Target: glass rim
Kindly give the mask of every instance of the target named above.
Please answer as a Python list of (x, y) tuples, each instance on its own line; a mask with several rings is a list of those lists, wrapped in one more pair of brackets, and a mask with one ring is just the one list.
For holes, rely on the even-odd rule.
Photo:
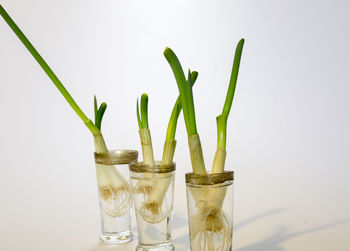
[(176, 164), (177, 163), (173, 162), (170, 164), (163, 164), (159, 161), (155, 161), (155, 165), (144, 164), (143, 162), (138, 162), (130, 163), (129, 166), (129, 170), (136, 173), (168, 173), (172, 172), (176, 170)]
[(109, 153), (99, 153), (95, 152), (94, 155), (96, 164), (110, 165), (121, 164), (129, 164), (133, 162), (137, 162), (138, 160), (138, 151), (136, 150), (130, 150), (120, 149), (122, 150), (117, 149), (115, 150), (111, 150), (107, 152)]
[(234, 172), (232, 171), (225, 171), (222, 173), (211, 173), (201, 174), (187, 173), (185, 174), (186, 184), (197, 185), (214, 185), (224, 183), (228, 181), (233, 181), (234, 179)]

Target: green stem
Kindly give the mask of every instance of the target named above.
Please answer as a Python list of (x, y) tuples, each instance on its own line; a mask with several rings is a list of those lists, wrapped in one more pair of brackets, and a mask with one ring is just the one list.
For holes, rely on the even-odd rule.
[(241, 58), (243, 48), (244, 44), (244, 39), (241, 39), (237, 45), (235, 53), (233, 65), (230, 79), (228, 91), (226, 96), (225, 103), (223, 108), (222, 115), (227, 116), (228, 116), (232, 105), (233, 100), (236, 87)]
[(175, 138), (176, 131), (177, 125), (177, 123), (179, 115), (181, 112), (182, 108), (180, 99), (178, 98), (173, 108), (170, 119), (168, 125), (166, 136), (166, 140), (176, 139)]
[(216, 117), (217, 127), (217, 148), (219, 148), (226, 149), (226, 145), (227, 125), (227, 116), (220, 115)]
[(140, 115), (139, 106), (138, 98), (137, 97), (136, 110), (137, 114), (137, 118), (139, 129), (140, 129), (144, 128), (142, 127), (142, 123)]
[(94, 95), (94, 109), (95, 123), (96, 125), (97, 111), (98, 113), (97, 100), (96, 95)]
[(24, 45), (29, 51), (42, 68), (58, 89), (62, 94), (69, 104), (94, 135), (99, 133), (98, 129), (84, 113), (76, 103), (69, 93), (58, 78), (38, 52), (19, 28), (12, 19), (0, 4), (0, 14)]
[(183, 109), (186, 128), (188, 136), (197, 134), (197, 130), (195, 116), (194, 104), (193, 100), (192, 87), (193, 79), (192, 81), (190, 73), (188, 77), (188, 81), (187, 82), (181, 65), (176, 55), (170, 48), (165, 48), (164, 55), (170, 65), (176, 80), (180, 94), (180, 98)]
[(244, 43), (244, 39), (241, 39), (237, 45), (235, 53), (234, 59), (230, 81), (226, 97), (225, 102), (222, 113), (216, 118), (217, 126), (217, 148), (214, 159), (212, 167), (212, 173), (220, 173), (224, 172), (226, 156), (226, 149), (227, 127), (227, 123), (229, 114), (231, 109), (236, 87), (237, 80), (241, 58)]
[[(170, 119), (168, 125), (166, 137), (167, 140), (174, 139), (175, 139), (176, 130), (177, 126), (177, 123), (179, 115), (181, 112), (182, 108), (180, 96), (179, 96), (176, 101), (172, 111)], [(192, 73), (191, 71), (192, 87), (193, 87), (198, 76), (198, 72), (194, 71)]]
[(149, 128), (148, 119), (148, 96), (145, 92), (141, 97), (141, 103), (139, 108), (139, 104), (138, 99), (136, 105), (137, 105), (136, 109), (137, 113), (137, 118), (139, 129), (147, 129)]
[(145, 92), (141, 97), (141, 116), (142, 128), (149, 128), (148, 119), (148, 96)]
[[(189, 70), (187, 82), (181, 65), (176, 55), (170, 48), (165, 48), (164, 55), (171, 67), (176, 80), (177, 84), (180, 94), (180, 99), (183, 109), (185, 123), (188, 136), (188, 141), (191, 159), (192, 168), (194, 173), (199, 174), (205, 174), (206, 172), (203, 155), (200, 139), (197, 131), (195, 114), (193, 97), (192, 88), (194, 82), (192, 79), (192, 75)], [(194, 76), (194, 80), (198, 76)]]
[(95, 124), (98, 129), (101, 130), (102, 119), (107, 107), (107, 104), (106, 103), (102, 103), (97, 111), (97, 114), (95, 120)]
[(227, 149), (226, 148), (227, 121), (231, 109), (234, 96), (236, 87), (241, 57), (244, 44), (244, 39), (241, 39), (237, 45), (235, 52), (234, 60), (231, 75), (228, 89), (224, 105), (222, 112), (223, 113), (216, 118), (217, 124), (217, 148)]

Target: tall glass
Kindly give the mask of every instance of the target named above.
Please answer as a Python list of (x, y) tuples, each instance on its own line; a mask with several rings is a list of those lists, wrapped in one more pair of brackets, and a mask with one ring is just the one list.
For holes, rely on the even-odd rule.
[(228, 171), (223, 173), (209, 173), (205, 175), (198, 175), (191, 173), (186, 173), (186, 187), (190, 239), (191, 251), (211, 251), (215, 250), (228, 251), (232, 250), (233, 211), (233, 172)]
[(101, 218), (101, 231), (100, 238), (103, 242), (111, 244), (116, 244), (128, 242), (133, 239), (133, 235), (131, 231), (132, 201), (131, 187), (129, 181), (129, 175), (128, 164), (138, 161), (138, 152), (134, 150), (114, 150), (107, 153), (95, 153), (96, 174), (97, 178), (99, 202)]
[(154, 165), (148, 165), (138, 162), (140, 163), (133, 163), (129, 165), (134, 204), (136, 215), (138, 234), (138, 245), (136, 250), (144, 251), (149, 250), (155, 251), (168, 250), (174, 250), (174, 246), (172, 243), (171, 226), (173, 205), (174, 185), (175, 163), (168, 165), (163, 165), (158, 162)]

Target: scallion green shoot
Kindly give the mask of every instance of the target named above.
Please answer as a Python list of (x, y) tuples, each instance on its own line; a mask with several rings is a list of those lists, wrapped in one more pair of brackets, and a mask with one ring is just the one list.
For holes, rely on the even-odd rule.
[[(161, 210), (163, 201), (172, 179), (168, 179), (161, 179), (151, 182), (142, 181), (138, 183), (135, 190), (140, 193), (144, 193), (146, 200), (140, 212), (143, 218), (148, 222), (153, 223), (161, 221), (164, 216)], [(139, 106), (139, 101), (136, 102), (137, 108), (136, 107), (137, 118), (142, 149), (143, 159), (145, 164), (150, 164), (154, 163), (153, 149), (148, 122), (148, 97), (146, 93), (141, 96), (141, 103)], [(176, 145), (175, 137), (178, 119), (182, 109), (181, 100), (179, 95), (174, 105), (169, 121), (163, 151), (161, 165), (166, 166), (172, 164)], [(195, 82), (198, 76), (198, 72), (190, 72), (190, 76), (192, 80), (192, 86)], [(146, 174), (146, 177), (154, 176)]]
[(241, 39), (238, 44), (236, 48), (232, 70), (228, 89), (225, 101), (222, 112), (216, 119), (217, 125), (217, 149), (213, 163), (212, 170), (213, 173), (222, 173), (224, 170), (226, 155), (226, 148), (227, 126), (227, 122), (229, 114), (231, 109), (234, 96), (235, 92), (239, 69), (243, 47), (244, 45), (244, 39)]
[[(191, 241), (197, 242), (199, 250), (207, 250), (208, 246), (211, 251), (214, 247), (214, 238), (222, 241), (220, 247), (215, 247), (223, 251), (231, 241), (231, 229), (230, 224), (222, 209), (222, 204), (226, 194), (226, 189), (212, 189), (199, 191), (194, 188), (191, 192), (197, 208), (197, 213), (193, 216), (191, 228)], [(207, 174), (204, 164), (202, 148), (197, 131), (193, 97), (192, 88), (192, 79), (189, 71), (187, 82), (182, 67), (176, 55), (170, 48), (165, 48), (164, 55), (170, 65), (176, 80), (180, 95), (180, 99), (184, 112), (184, 118), (186, 126), (193, 173), (203, 175)], [(217, 118), (217, 149), (212, 168), (212, 173), (220, 173), (224, 172), (226, 153), (227, 120), (230, 112), (235, 92), (242, 51), (245, 40), (241, 39), (237, 45), (232, 70), (230, 81), (222, 113)]]
[[(85, 124), (94, 137), (95, 149), (97, 153), (108, 153), (108, 150), (101, 132), (101, 125), (103, 116), (107, 106), (104, 102), (103, 102), (97, 110), (97, 102), (96, 98), (94, 99), (95, 123), (92, 122), (85, 114), (77, 104), (59, 79), (39, 53), (12, 19), (0, 4), (0, 14), (13, 31), (39, 64), (53, 83), (58, 89), (71, 107)], [(99, 188), (99, 192), (108, 205), (104, 208), (106, 213), (112, 217), (120, 216), (125, 214), (130, 206), (131, 199), (130, 186), (121, 174), (116, 170), (114, 166), (102, 166), (98, 163), (96, 167), (97, 175), (97, 180)], [(123, 197), (123, 200), (118, 199)]]
[(137, 99), (137, 117), (139, 128), (139, 132), (142, 149), (143, 159), (144, 164), (150, 165), (154, 165), (156, 163), (154, 162), (153, 147), (152, 142), (151, 135), (148, 122), (148, 96), (145, 92), (141, 97), (141, 102), (139, 108), (139, 103)]
[(200, 139), (197, 130), (192, 88), (193, 82), (190, 69), (188, 75), (188, 79), (186, 80), (181, 64), (174, 52), (170, 48), (166, 48), (164, 52), (165, 57), (169, 63), (175, 77), (179, 91), (180, 95), (181, 104), (182, 104), (185, 123), (188, 136), (188, 140), (190, 151), (191, 160), (193, 172), (197, 174), (205, 174), (206, 172), (202, 150)]
[(95, 124), (97, 128), (101, 131), (101, 129), (102, 119), (107, 107), (107, 104), (105, 102), (101, 103), (101, 104), (98, 109), (97, 107), (97, 103), (96, 94), (94, 97), (94, 103), (95, 119)]

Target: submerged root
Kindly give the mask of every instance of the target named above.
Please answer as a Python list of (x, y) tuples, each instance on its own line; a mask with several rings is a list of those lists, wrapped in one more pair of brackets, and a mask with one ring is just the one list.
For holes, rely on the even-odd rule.
[(165, 219), (165, 218), (171, 213), (167, 211), (167, 204), (166, 200), (164, 200), (160, 203), (150, 198), (151, 192), (155, 190), (151, 187), (148, 191), (144, 186), (144, 189), (142, 193), (143, 197), (143, 199), (140, 206), (138, 210), (138, 212), (143, 219), (144, 220), (149, 223), (158, 223)]
[(193, 250), (204, 251), (214, 251), (218, 250), (223, 251), (230, 250), (232, 238), (232, 227), (230, 222), (227, 218), (225, 214), (220, 208), (213, 206), (209, 205), (204, 201), (199, 201), (196, 205), (198, 210), (195, 215), (191, 216), (190, 221), (191, 245)]
[(169, 189), (173, 176), (169, 176), (168, 174), (159, 174), (147, 173), (147, 179), (137, 180), (136, 182), (132, 182), (134, 196), (137, 198), (135, 204), (135, 209), (140, 217), (145, 221), (152, 224), (161, 222), (168, 216), (170, 215), (172, 208), (172, 203), (170, 207), (167, 199), (165, 199), (167, 193)]
[(139, 185), (135, 187), (134, 186), (133, 192), (136, 194), (143, 194), (147, 196), (151, 193), (153, 189), (151, 185)]
[(164, 211), (162, 209), (162, 205), (160, 205), (156, 202), (143, 202), (143, 203), (139, 211), (140, 215), (146, 222), (154, 224), (154, 223), (158, 223), (165, 219), (168, 216), (169, 212), (163, 213)]
[(99, 189), (100, 196), (101, 200), (100, 199), (101, 206), (106, 214), (111, 217), (119, 217), (124, 215), (129, 212), (129, 210), (132, 205), (132, 198), (130, 188), (128, 185), (117, 187), (110, 185), (106, 186), (100, 186)]
[(147, 203), (145, 202), (142, 207), (141, 210), (144, 212), (149, 212), (153, 215), (157, 215), (161, 214), (161, 209), (158, 204), (159, 203), (153, 202)]

